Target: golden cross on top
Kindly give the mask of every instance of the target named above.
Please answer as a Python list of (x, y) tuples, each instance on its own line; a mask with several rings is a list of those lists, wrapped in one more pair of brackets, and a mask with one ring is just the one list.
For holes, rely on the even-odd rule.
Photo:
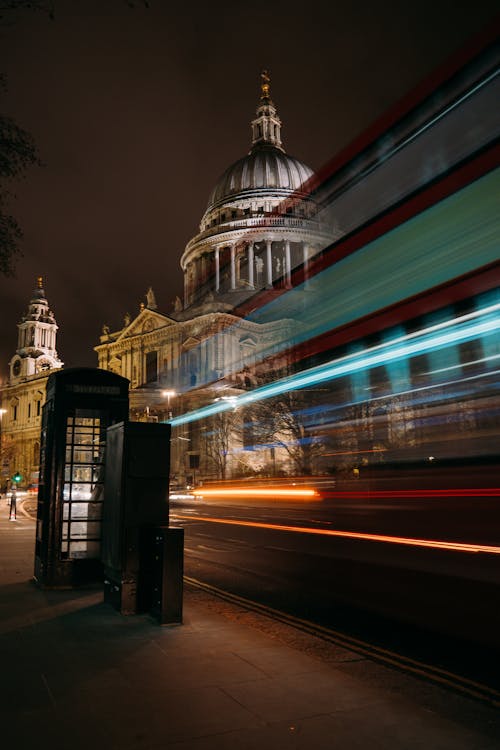
[(270, 77), (268, 72), (265, 68), (261, 73), (261, 99), (269, 98), (270, 94)]

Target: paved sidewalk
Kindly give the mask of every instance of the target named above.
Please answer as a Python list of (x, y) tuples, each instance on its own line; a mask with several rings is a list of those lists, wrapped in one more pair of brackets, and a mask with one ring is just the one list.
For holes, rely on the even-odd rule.
[(42, 591), (30, 582), (33, 566), (34, 522), (20, 514), (16, 522), (9, 522), (4, 501), (0, 501), (0, 708), (2, 747), (22, 750), (45, 747), (54, 750), (152, 750), (174, 748), (190, 750), (299, 750), (417, 750), (497, 750), (500, 746), (500, 716), (493, 709), (377, 665), (340, 648), (327, 658), (318, 658), (318, 650), (307, 635), (285, 640), (279, 626), (265, 633), (253, 624), (251, 614), (188, 588), (185, 593), (185, 625), (163, 629), (146, 616), (123, 617), (103, 603), (100, 590), (64, 592)]

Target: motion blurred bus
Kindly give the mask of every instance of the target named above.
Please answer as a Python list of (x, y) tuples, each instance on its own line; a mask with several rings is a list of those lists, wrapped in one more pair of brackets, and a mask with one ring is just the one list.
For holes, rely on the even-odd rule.
[[(225, 430), (221, 451), (235, 474), (273, 477), (280, 472), (290, 477), (311, 474), (358, 480), (374, 471), (405, 469), (443, 470), (447, 478), (457, 476), (456, 467), (471, 464), (487, 483), (500, 459), (500, 107), (499, 42), (479, 41), (463, 56), (449, 64), (373, 126), (304, 186), (316, 205), (318, 219), (333, 226), (333, 243), (293, 269), (291, 288), (284, 284), (250, 295), (235, 313), (256, 323), (293, 319), (294, 335), (271, 344), (273, 349), (252, 364), (252, 376), (228, 402), (221, 401), (173, 420), (174, 426), (190, 425), (190, 439), (202, 449)], [(293, 212), (293, 199), (288, 199), (282, 211)]]

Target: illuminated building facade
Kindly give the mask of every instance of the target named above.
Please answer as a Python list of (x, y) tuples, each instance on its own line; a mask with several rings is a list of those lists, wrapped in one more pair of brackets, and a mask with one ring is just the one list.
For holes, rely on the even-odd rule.
[[(311, 258), (332, 241), (332, 230), (318, 220), (316, 204), (301, 187), (313, 174), (311, 169), (285, 152), (281, 137), (281, 121), (270, 95), (269, 78), (264, 71), (262, 75), (261, 94), (255, 117), (251, 124), (252, 136), (250, 152), (226, 169), (211, 194), (197, 234), (187, 245), (180, 260), (184, 276), (184, 301), (177, 299), (173, 311), (167, 315), (158, 310), (154, 293), (150, 288), (136, 318), (125, 317), (123, 329), (112, 332), (105, 326), (97, 348), (98, 366), (128, 378), (131, 384), (130, 401), (131, 418), (156, 421), (238, 393), (257, 384), (254, 364), (272, 355), (282, 372), (287, 372), (292, 364), (284, 353), (282, 343), (292, 341), (299, 325), (298, 321), (285, 316), (262, 323), (254, 323), (238, 314), (237, 307), (260, 290), (266, 290), (271, 297), (293, 287), (292, 272), (298, 265), (307, 268)], [(215, 471), (203, 466), (205, 456), (197, 434), (193, 433), (173, 439), (172, 470), (181, 483), (198, 469), (205, 475)], [(304, 288), (302, 298), (310, 293)]]
[(1, 438), (2, 458), (1, 473), (2, 487), (6, 484), (15, 471), (19, 471), (23, 477), (21, 487), (37, 483), (39, 460), (41, 415), (48, 375), (63, 366), (56, 350), (56, 339), (58, 327), (53, 313), (49, 306), (43, 286), (43, 279), (39, 277), (26, 313), (18, 324), (18, 341), (16, 351), (9, 364), (9, 375), (7, 384), (0, 389), (1, 410)]
[[(219, 477), (231, 476), (231, 459), (257, 466), (261, 455), (262, 474), (269, 476), (281, 471), (299, 474), (335, 473), (343, 477), (396, 466), (435, 467), (498, 462), (500, 319), (500, 264), (498, 255), (500, 171), (498, 167), (498, 46), (493, 44), (473, 52), (462, 68), (444, 68), (401, 106), (396, 107), (322, 169), (322, 180), (308, 182), (320, 216), (334, 225), (333, 242), (292, 274), (292, 285), (273, 297), (263, 288), (237, 308), (247, 322), (262, 324), (294, 316), (300, 318), (292, 339), (281, 341), (281, 353), (294, 367), (284, 377), (272, 356), (255, 364), (258, 387), (235, 396), (230, 403), (214, 403), (172, 419), (174, 429), (204, 432), (206, 453), (216, 439), (230, 472), (219, 471)], [(232, 414), (239, 414), (244, 429), (241, 443), (226, 440), (227, 425), (233, 422), (233, 435), (238, 432)], [(275, 462), (268, 463), (270, 451), (280, 452)]]

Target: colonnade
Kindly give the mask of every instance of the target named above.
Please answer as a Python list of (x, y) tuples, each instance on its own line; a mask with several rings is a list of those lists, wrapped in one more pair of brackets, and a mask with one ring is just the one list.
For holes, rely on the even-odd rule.
[[(243, 242), (240, 240), (216, 245), (203, 255), (199, 255), (187, 265), (185, 276), (185, 297), (188, 304), (192, 303), (198, 294), (204, 295), (209, 291), (217, 294), (240, 289), (272, 288), (278, 277), (287, 289), (291, 287), (292, 263), (292, 241), (285, 239), (266, 239)], [(305, 278), (307, 280), (309, 261), (316, 249), (304, 242), (293, 242), (293, 244), (301, 246), (299, 262), (303, 264)], [(242, 268), (246, 266), (246, 278), (241, 275)], [(227, 261), (227, 251), (229, 251), (229, 258)]]
[(33, 347), (54, 350), (56, 339), (56, 330), (55, 323), (48, 326), (43, 326), (37, 323), (33, 323), (25, 327), (19, 327), (18, 348), (22, 348)]

